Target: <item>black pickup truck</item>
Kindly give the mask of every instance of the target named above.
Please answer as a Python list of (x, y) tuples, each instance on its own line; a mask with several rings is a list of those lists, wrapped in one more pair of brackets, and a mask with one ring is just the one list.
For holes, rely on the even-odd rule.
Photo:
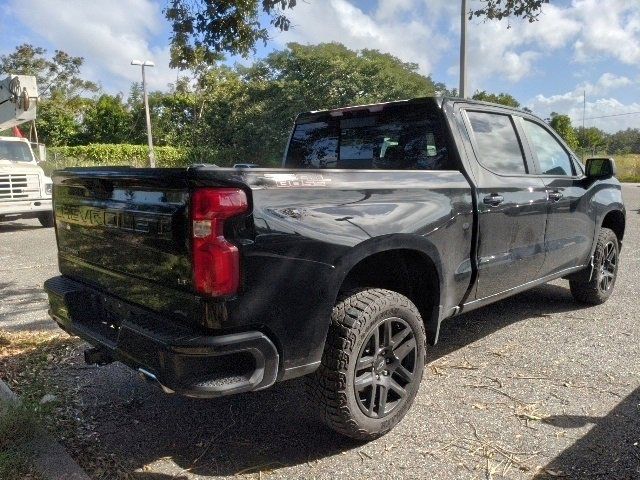
[(547, 124), (529, 113), (496, 105), (451, 98), (424, 98), (306, 113), (297, 117), (281, 168), (219, 168), (203, 165), (177, 169), (75, 168), (55, 172), (53, 195), (60, 275), (45, 282), (52, 318), (67, 332), (80, 336), (94, 346), (85, 353), (88, 363), (124, 362), (167, 392), (197, 397), (212, 397), (267, 388), (276, 382), (306, 375), (311, 398), (318, 403), (324, 420), (340, 433), (363, 440), (387, 433), (405, 414), (414, 400), (423, 374), (426, 345), (436, 343), (442, 321), (557, 278), (566, 278), (577, 302), (596, 304), (606, 301), (614, 287), (625, 226), (625, 210), (612, 159), (590, 159), (584, 166)]

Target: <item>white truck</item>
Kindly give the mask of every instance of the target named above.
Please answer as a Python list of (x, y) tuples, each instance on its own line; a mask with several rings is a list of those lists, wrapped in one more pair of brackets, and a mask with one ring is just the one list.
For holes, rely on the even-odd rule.
[[(0, 222), (20, 218), (37, 218), (44, 227), (53, 227), (52, 198), (52, 181), (43, 172), (28, 140), (20, 137), (0, 136)], [(36, 105), (38, 96), (35, 76), (11, 75), (0, 81), (0, 132), (17, 127), (36, 118)]]

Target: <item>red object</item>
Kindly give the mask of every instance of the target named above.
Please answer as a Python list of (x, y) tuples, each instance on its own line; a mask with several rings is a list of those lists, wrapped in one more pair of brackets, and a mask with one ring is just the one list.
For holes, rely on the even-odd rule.
[(14, 126), (12, 130), (13, 132), (14, 137), (23, 138), (25, 138), (24, 137), (21, 132), (17, 126)]
[(238, 290), (240, 279), (239, 253), (237, 247), (229, 242), (224, 237), (224, 223), (226, 219), (245, 213), (248, 209), (247, 196), (243, 190), (234, 188), (201, 188), (194, 191), (191, 200), (193, 278), (194, 286), (197, 292), (213, 296), (226, 296), (235, 294)]

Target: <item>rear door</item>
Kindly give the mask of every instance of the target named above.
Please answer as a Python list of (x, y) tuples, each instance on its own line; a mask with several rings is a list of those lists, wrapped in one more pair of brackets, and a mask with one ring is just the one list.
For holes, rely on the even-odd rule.
[(591, 251), (595, 227), (594, 217), (590, 212), (590, 203), (584, 174), (579, 163), (547, 125), (533, 119), (526, 118), (521, 120), (537, 171), (546, 188), (548, 199), (548, 215), (545, 242), (546, 257), (542, 270), (542, 275), (549, 275), (568, 268), (586, 264)]
[(464, 116), (473, 151), (477, 160), (472, 166), (477, 188), (479, 235), (477, 256), (478, 260), (478, 278), (476, 298), (480, 299), (503, 292), (537, 278), (544, 262), (545, 252), (544, 245), (547, 211), (547, 195), (545, 185), (541, 178), (535, 176), (533, 166), (527, 162), (527, 147), (516, 119), (509, 110), (474, 105), (466, 108)]

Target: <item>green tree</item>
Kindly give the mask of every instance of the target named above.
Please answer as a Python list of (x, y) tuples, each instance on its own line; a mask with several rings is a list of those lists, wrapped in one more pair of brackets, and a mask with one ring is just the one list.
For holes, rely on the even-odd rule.
[(607, 146), (607, 134), (596, 127), (587, 127), (589, 128), (578, 127), (576, 131), (580, 151), (584, 154), (589, 155), (594, 155), (605, 150)]
[(551, 112), (550, 125), (564, 140), (571, 149), (575, 151), (579, 147), (578, 138), (572, 125), (570, 117), (567, 115), (558, 114), (555, 112)]
[(436, 86), (431, 79), (418, 73), (416, 64), (403, 62), (394, 56), (373, 50), (353, 51), (340, 44), (334, 43), (306, 46), (293, 43), (284, 50), (277, 51), (248, 67), (238, 66), (232, 69), (225, 67), (212, 68), (203, 75), (199, 82), (200, 93), (184, 93), (195, 98), (193, 114), (189, 118), (197, 124), (191, 138), (191, 143), (217, 155), (215, 163), (223, 164), (238, 161), (250, 161), (275, 165), (279, 162), (295, 116), (302, 111), (324, 109), (347, 105), (373, 103), (435, 94)]
[(74, 57), (63, 51), (56, 50), (53, 56), (49, 57), (46, 49), (25, 43), (17, 46), (13, 52), (5, 55), (0, 55), (0, 76), (11, 74), (32, 75), (36, 77), (40, 98), (46, 100), (55, 96), (59, 99), (68, 99), (91, 93), (97, 92), (99, 88), (94, 82), (84, 80), (79, 74), (84, 61), (83, 57)]
[(532, 22), (537, 20), (541, 12), (543, 5), (550, 3), (549, 0), (481, 0), (478, 9), (469, 11), (469, 19), (476, 17), (483, 17), (489, 20), (500, 20), (511, 17), (520, 17)]
[(625, 130), (621, 130), (609, 136), (609, 152), (613, 154), (627, 154), (631, 153), (640, 154), (640, 129), (636, 128), (629, 128)]
[[(171, 0), (164, 13), (172, 28), (171, 41), (171, 66), (186, 70), (201, 62), (211, 64), (221, 59), (224, 53), (247, 56), (250, 52), (255, 51), (255, 45), (260, 42), (266, 43), (269, 39), (268, 25), (260, 21), (262, 13), (273, 27), (282, 31), (288, 30), (292, 25), (286, 11), (297, 6), (297, 0)], [(470, 18), (474, 16), (491, 20), (514, 16), (524, 18), (532, 22), (536, 20), (543, 6), (548, 0), (480, 0), (475, 9), (469, 11)]]
[(81, 77), (80, 72), (84, 59), (59, 50), (54, 51), (53, 56), (49, 56), (46, 49), (25, 43), (16, 47), (13, 52), (0, 56), (0, 77), (10, 74), (32, 75), (36, 77), (40, 98), (38, 102), (38, 116), (36, 122), (39, 140), (52, 146), (59, 145), (72, 145), (80, 141), (80, 122), (85, 108), (89, 102), (84, 96), (97, 92), (99, 88), (96, 84)]
[(62, 100), (56, 95), (45, 101), (39, 102), (38, 109), (38, 117), (36, 123), (39, 136), (39, 141), (49, 146), (75, 145), (79, 143), (81, 130), (80, 119), (80, 111), (82, 110), (84, 102), (80, 101), (70, 102)]
[(106, 94), (102, 94), (99, 98), (88, 105), (84, 113), (82, 123), (82, 143), (127, 143), (131, 140), (132, 120), (132, 115), (123, 102), (120, 95), (113, 96)]
[(477, 100), (500, 104), (516, 108), (520, 107), (520, 103), (511, 95), (506, 93), (501, 93), (497, 94), (489, 93), (483, 90), (484, 91), (477, 91), (473, 94), (472, 99)]

